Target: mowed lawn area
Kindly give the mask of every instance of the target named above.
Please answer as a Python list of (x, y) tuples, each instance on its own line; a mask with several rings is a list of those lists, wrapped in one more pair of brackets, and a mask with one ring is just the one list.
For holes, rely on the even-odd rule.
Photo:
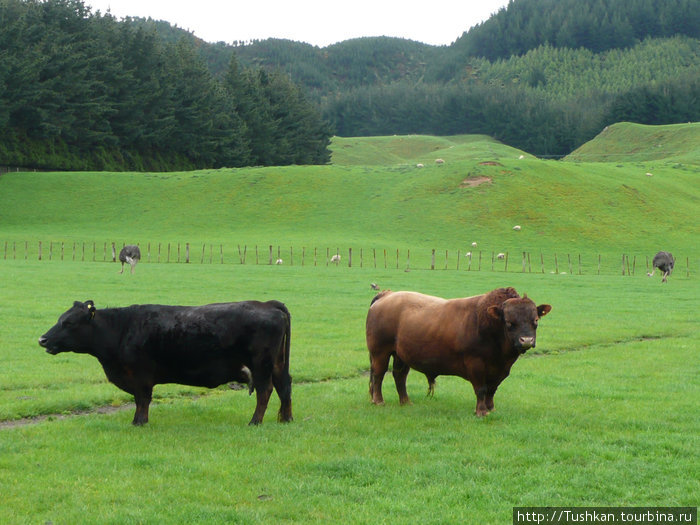
[[(413, 270), (309, 266), (141, 264), (133, 275), (120, 275), (117, 263), (0, 260), (0, 280), (3, 284), (0, 390), (0, 511), (6, 523), (326, 523), (340, 520), (351, 523), (509, 523), (514, 505), (696, 505), (699, 486), (700, 414), (698, 280), (680, 271), (662, 285), (659, 277), (631, 276)], [(286, 303), (292, 314), (293, 424), (275, 422), (279, 399), (273, 394), (264, 424), (255, 428), (246, 426), (254, 408), (254, 398), (225, 386), (212, 390), (169, 385), (156, 386), (150, 422), (143, 428), (132, 427), (131, 397), (107, 382), (96, 359), (71, 353), (50, 357), (36, 341), (75, 300), (94, 299), (97, 308), (137, 303), (200, 304), (219, 301), (275, 298)], [(413, 405), (400, 407), (390, 373), (384, 383), (385, 407), (369, 403), (364, 320), (372, 296), (371, 281), (393, 290), (410, 289), (447, 297), (474, 295), (506, 284), (554, 308), (540, 323), (537, 348), (519, 360), (495, 396), (496, 410), (483, 420), (474, 416), (475, 397), (470, 384), (459, 378), (438, 377), (435, 397), (428, 399), (426, 378), (413, 370), (408, 377)], [(30, 422), (18, 418), (48, 416)]]

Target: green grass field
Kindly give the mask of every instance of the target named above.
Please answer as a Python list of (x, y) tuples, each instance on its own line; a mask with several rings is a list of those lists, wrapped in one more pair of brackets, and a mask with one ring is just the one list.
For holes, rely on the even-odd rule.
[[(0, 257), (0, 360), (0, 523), (331, 523), (510, 523), (513, 506), (695, 506), (700, 492), (700, 369), (696, 358), (700, 340), (697, 228), (698, 165), (665, 159), (604, 163), (538, 161), (483, 137), (390, 137), (338, 141), (346, 157), (327, 167), (292, 167), (167, 174), (8, 174), (0, 176), (0, 242), (7, 242), (9, 256)], [(252, 299), (282, 299), (292, 312), (293, 423), (284, 426), (274, 421), (279, 402), (274, 393), (263, 426), (247, 428), (255, 399), (225, 386), (211, 390), (172, 385), (156, 386), (149, 425), (133, 428), (131, 397), (107, 382), (96, 359), (71, 353), (49, 356), (36, 341), (75, 300), (93, 299), (98, 308), (139, 303), (195, 304)], [(414, 405), (400, 407), (390, 374), (384, 382), (385, 407), (369, 403), (364, 320), (372, 296), (371, 281), (393, 290), (410, 289), (447, 297), (468, 296), (509, 284), (554, 309), (540, 324), (537, 348), (518, 361), (495, 397), (496, 411), (483, 420), (473, 417), (475, 398), (470, 384), (458, 378), (439, 377), (435, 396), (428, 399), (426, 378), (413, 371), (407, 385)], [(92, 246), (110, 242), (192, 243), (193, 264), (142, 262), (133, 274), (118, 275), (118, 264), (92, 260)], [(682, 259), (666, 285), (646, 276), (642, 258), (666, 248)], [(454, 252), (468, 250), (473, 239), (490, 259), (481, 271), (455, 269)], [(532, 272), (524, 272), (514, 255), (507, 273), (501, 265), (491, 270), (491, 251), (537, 253)], [(551, 256), (568, 252), (585, 254), (582, 276), (560, 261), (566, 274), (551, 273)], [(251, 264), (254, 245), (260, 245), (266, 264), (268, 245), (282, 245), (285, 265)], [(355, 249), (353, 267), (326, 265), (326, 248)], [(373, 265), (368, 254), (374, 249), (401, 250), (400, 265)], [(225, 246), (226, 263), (200, 264), (201, 244)], [(37, 241), (65, 243), (64, 261), (55, 250), (51, 260), (36, 258)], [(619, 256), (626, 251), (639, 257), (635, 274), (621, 276)], [(473, 176), (491, 176), (491, 183), (460, 189), (460, 181)], [(88, 243), (87, 258), (72, 257), (72, 243)], [(238, 262), (237, 244), (249, 245), (247, 264)], [(432, 248), (438, 249), (438, 270), (429, 270)], [(539, 253), (546, 254), (547, 271), (539, 272)], [(600, 276), (596, 270), (598, 252), (606, 263)], [(405, 271), (406, 250), (411, 250), (411, 271)], [(310, 250), (319, 247), (318, 265), (313, 264)], [(433, 155), (447, 161), (442, 167), (432, 164)], [(450, 270), (441, 269), (449, 247)], [(300, 265), (301, 247), (307, 247), (305, 266)], [(361, 246), (365, 254), (361, 268), (356, 257)], [(604, 152), (606, 136), (600, 137), (597, 149)], [(289, 265), (289, 246), (297, 259)]]

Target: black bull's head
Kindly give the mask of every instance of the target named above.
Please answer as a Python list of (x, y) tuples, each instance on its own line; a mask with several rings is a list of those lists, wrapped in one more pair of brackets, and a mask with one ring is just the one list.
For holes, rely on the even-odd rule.
[(90, 340), (91, 324), (97, 310), (92, 300), (89, 300), (84, 303), (78, 301), (74, 302), (72, 307), (60, 316), (56, 324), (43, 335), (38, 340), (39, 345), (45, 348), (47, 352), (53, 355), (66, 351), (85, 352), (88, 350), (88, 345)]
[(537, 305), (525, 295), (524, 297), (508, 299), (500, 305), (488, 307), (488, 314), (503, 323), (506, 338), (519, 353), (525, 353), (528, 349), (536, 347), (536, 331), (539, 319), (551, 311), (551, 306), (547, 304)]

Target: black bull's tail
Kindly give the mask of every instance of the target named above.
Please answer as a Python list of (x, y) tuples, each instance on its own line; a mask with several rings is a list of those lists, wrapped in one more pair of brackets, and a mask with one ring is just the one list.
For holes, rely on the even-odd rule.
[(285, 317), (285, 331), (282, 346), (283, 362), (280, 370), (276, 370), (273, 376), (273, 381), (276, 389), (281, 401), (281, 405), (277, 420), (285, 422), (292, 420), (291, 399), (292, 379), (289, 371), (290, 363), (291, 329), (291, 315), (287, 307), (283, 303), (276, 301), (272, 301), (275, 307), (281, 311)]

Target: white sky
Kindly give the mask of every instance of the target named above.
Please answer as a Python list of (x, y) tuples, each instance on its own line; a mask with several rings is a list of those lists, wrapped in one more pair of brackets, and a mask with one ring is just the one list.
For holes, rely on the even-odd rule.
[(109, 12), (118, 19), (128, 16), (150, 18), (166, 21), (192, 32), (198, 37), (209, 42), (223, 41), (229, 43), (254, 39), (281, 38), (310, 43), (321, 47), (352, 38), (374, 36), (400, 37), (435, 45), (449, 45), (471, 27), (487, 19), (501, 8), (507, 6), (508, 0), (349, 0), (83, 0), (93, 11)]

